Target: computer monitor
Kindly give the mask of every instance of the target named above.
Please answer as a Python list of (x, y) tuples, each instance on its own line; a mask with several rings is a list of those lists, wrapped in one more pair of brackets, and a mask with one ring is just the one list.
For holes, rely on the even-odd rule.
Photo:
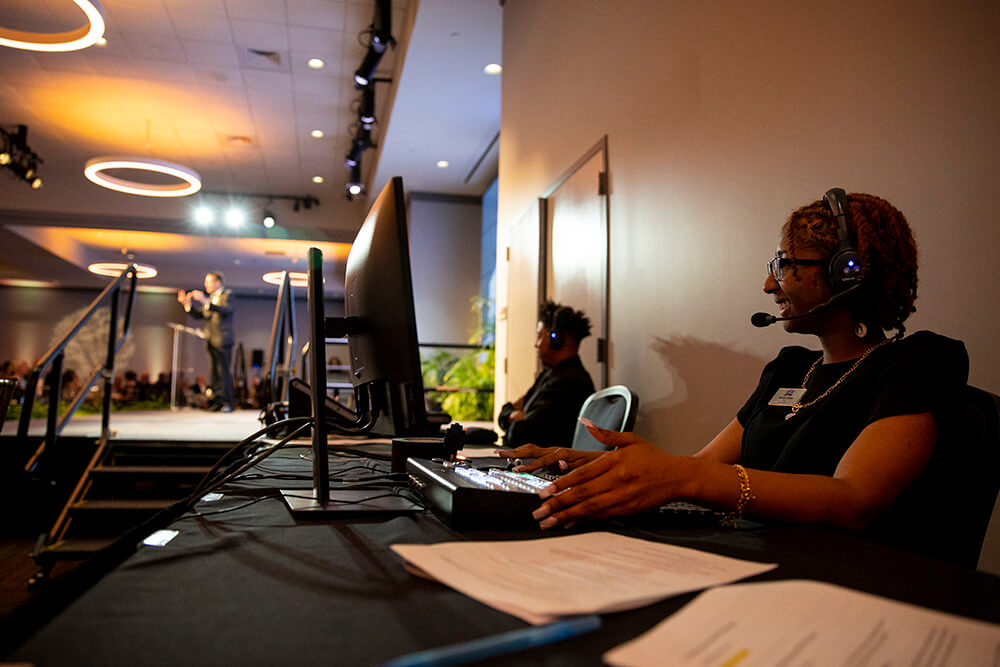
[(357, 391), (365, 390), (370, 398), (374, 422), (371, 433), (386, 436), (426, 435), (432, 430), (428, 424), (419, 354), (410, 261), (406, 210), (402, 178), (394, 177), (387, 183), (373, 203), (355, 239), (347, 260), (345, 284), (345, 310), (352, 382)]

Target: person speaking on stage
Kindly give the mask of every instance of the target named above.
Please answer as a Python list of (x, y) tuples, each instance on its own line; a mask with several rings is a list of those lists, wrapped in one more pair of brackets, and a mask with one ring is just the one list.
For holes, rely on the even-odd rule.
[(233, 298), (230, 290), (225, 288), (224, 274), (218, 270), (206, 273), (204, 280), (204, 290), (178, 291), (177, 298), (188, 314), (197, 319), (205, 320), (204, 333), (211, 366), (209, 388), (213, 394), (207, 408), (214, 411), (231, 412), (235, 406), (233, 380), (231, 370), (231, 364), (234, 341), (233, 324)]

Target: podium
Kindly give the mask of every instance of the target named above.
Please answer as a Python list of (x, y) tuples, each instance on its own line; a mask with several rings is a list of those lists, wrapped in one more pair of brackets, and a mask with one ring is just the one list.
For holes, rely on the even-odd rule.
[(197, 328), (173, 322), (168, 322), (167, 326), (173, 330), (172, 356), (171, 375), (170, 408), (173, 412), (178, 409), (176, 405), (178, 368), (178, 353), (179, 341), (181, 334), (188, 334), (204, 340), (207, 337), (202, 329)]

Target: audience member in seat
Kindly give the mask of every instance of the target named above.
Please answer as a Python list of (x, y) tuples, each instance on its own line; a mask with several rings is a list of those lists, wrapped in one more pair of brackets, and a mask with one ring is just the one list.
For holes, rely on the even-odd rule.
[[(758, 386), (729, 424), (694, 456), (673, 456), (635, 433), (617, 433), (587, 426), (596, 439), (618, 449), (604, 453), (527, 446), (498, 452), (509, 457), (538, 457), (524, 471), (555, 465), (569, 472), (541, 492), (545, 501), (534, 514), (543, 530), (579, 520), (637, 513), (679, 498), (727, 512), (732, 520), (742, 515), (761, 520), (822, 524), (859, 533), (877, 541), (972, 564), (979, 553), (955, 553), (963, 511), (963, 487), (971, 461), (958, 438), (950, 439), (967, 379), (969, 360), (963, 343), (923, 330), (903, 338), (905, 320), (914, 310), (917, 282), (917, 249), (904, 215), (886, 201), (868, 194), (843, 195), (847, 206), (832, 204), (828, 195), (793, 212), (781, 231), (776, 256), (768, 262), (762, 290), (773, 298), (785, 332), (818, 337), (820, 351), (798, 346), (785, 347), (764, 367)], [(832, 258), (845, 248), (837, 234), (844, 228), (863, 270), (859, 288), (846, 288), (829, 277)], [(836, 208), (846, 209), (846, 216), (835, 216)]]
[(594, 391), (594, 385), (578, 354), (580, 342), (590, 334), (591, 323), (584, 313), (547, 300), (540, 308), (535, 349), (544, 368), (528, 391), (519, 399), (502, 407), (498, 421), (505, 434), (505, 445), (514, 447), (528, 443), (543, 446), (568, 444), (572, 441), (578, 415), (583, 403)]

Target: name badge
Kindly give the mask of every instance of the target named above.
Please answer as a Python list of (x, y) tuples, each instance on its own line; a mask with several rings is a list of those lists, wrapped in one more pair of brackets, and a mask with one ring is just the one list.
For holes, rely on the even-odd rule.
[(802, 397), (807, 391), (803, 388), (779, 388), (768, 404), (772, 406), (791, 406), (799, 402)]

